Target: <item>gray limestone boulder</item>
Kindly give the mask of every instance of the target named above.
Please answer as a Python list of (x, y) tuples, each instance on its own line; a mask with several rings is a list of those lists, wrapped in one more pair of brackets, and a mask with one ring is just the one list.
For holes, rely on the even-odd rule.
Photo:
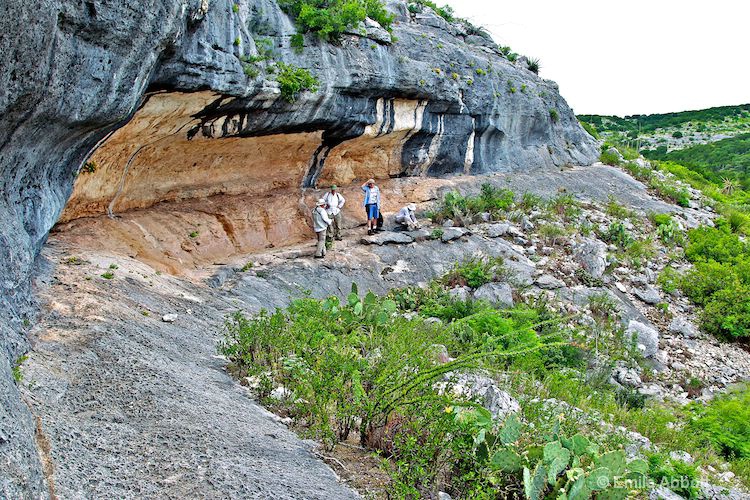
[(471, 288), (464, 286), (459, 286), (453, 288), (448, 292), (451, 298), (461, 301), (468, 301), (471, 297)]
[(361, 238), (360, 243), (367, 245), (378, 245), (380, 246), (390, 244), (408, 244), (414, 242), (414, 238), (405, 232), (398, 232), (384, 231), (386, 232), (377, 233), (373, 235), (369, 235)]
[(549, 274), (544, 274), (535, 280), (535, 284), (539, 287), (543, 289), (549, 289), (549, 290), (562, 288), (565, 287), (565, 283), (561, 280)]
[(516, 400), (508, 393), (500, 389), (492, 378), (484, 374), (468, 373), (451, 373), (446, 375), (445, 379), (450, 385), (451, 391), (454, 395), (477, 401), (492, 414), (493, 418), (502, 419), (520, 410), (520, 406)]
[(441, 237), (441, 241), (445, 243), (454, 240), (459, 239), (469, 232), (465, 229), (460, 227), (448, 227), (443, 230), (443, 233)]
[(574, 259), (584, 270), (588, 274), (592, 277), (597, 279), (602, 277), (607, 265), (606, 255), (607, 247), (604, 243), (598, 240), (590, 239), (585, 239), (574, 248)]
[(511, 286), (506, 283), (488, 283), (479, 287), (474, 293), (474, 298), (478, 300), (484, 300), (495, 305), (502, 307), (511, 307), (514, 305), (513, 292)]
[(697, 333), (696, 329), (691, 322), (686, 319), (682, 317), (677, 316), (672, 320), (668, 326), (668, 331), (672, 333), (676, 333), (688, 338), (696, 337)]
[(642, 381), (636, 369), (625, 366), (618, 366), (613, 369), (612, 376), (617, 383), (623, 386), (633, 387), (636, 388), (642, 386)]
[(657, 354), (659, 346), (659, 332), (654, 328), (645, 324), (635, 320), (630, 320), (626, 329), (626, 335), (635, 339), (639, 350), (641, 351), (644, 357), (649, 358), (653, 357)]
[(675, 493), (669, 489), (663, 486), (658, 486), (650, 491), (648, 496), (649, 500), (683, 500), (683, 497)]
[(643, 288), (638, 288), (634, 290), (634, 294), (642, 301), (646, 303), (651, 305), (659, 303), (662, 300), (658, 290), (654, 286), (648, 285)]

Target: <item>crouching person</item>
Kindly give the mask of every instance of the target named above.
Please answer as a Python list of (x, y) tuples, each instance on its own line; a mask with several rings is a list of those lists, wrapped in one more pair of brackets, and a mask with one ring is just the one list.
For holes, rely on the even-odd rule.
[(326, 233), (329, 226), (332, 222), (327, 213), (326, 208), (326, 200), (321, 198), (317, 202), (317, 206), (313, 209), (312, 214), (314, 230), (317, 236), (317, 245), (314, 257), (317, 258), (323, 258), (326, 253)]
[(415, 230), (421, 227), (417, 220), (415, 215), (416, 207), (415, 203), (410, 203), (410, 204), (402, 208), (397, 214), (395, 218), (395, 222), (400, 225), (404, 229), (411, 231)]

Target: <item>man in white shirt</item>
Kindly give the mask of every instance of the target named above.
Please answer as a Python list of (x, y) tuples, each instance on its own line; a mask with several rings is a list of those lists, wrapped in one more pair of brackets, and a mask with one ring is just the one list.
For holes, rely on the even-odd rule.
[(327, 213), (325, 208), (326, 204), (325, 200), (321, 198), (317, 201), (317, 205), (312, 211), (313, 224), (317, 237), (317, 244), (315, 258), (323, 258), (326, 253), (326, 234), (328, 227), (332, 222)]
[(410, 203), (410, 204), (402, 208), (397, 214), (395, 218), (396, 223), (401, 225), (405, 228), (410, 231), (414, 230), (420, 227), (420, 225), (417, 221), (415, 214), (416, 209), (416, 205), (414, 203)]
[(334, 239), (338, 241), (342, 240), (341, 233), (343, 215), (341, 211), (345, 203), (345, 198), (337, 190), (337, 185), (332, 185), (329, 192), (326, 193), (323, 199), (326, 201), (326, 206), (327, 212), (332, 221), (332, 235)]

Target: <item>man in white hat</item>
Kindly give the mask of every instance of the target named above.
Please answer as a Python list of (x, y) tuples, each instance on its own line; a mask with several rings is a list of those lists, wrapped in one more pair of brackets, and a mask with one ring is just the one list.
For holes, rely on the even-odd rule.
[(368, 236), (374, 234), (377, 229), (377, 224), (380, 213), (380, 208), (381, 198), (379, 188), (375, 185), (375, 181), (372, 178), (360, 187), (364, 193), (364, 200), (363, 204), (367, 215)]
[(416, 207), (415, 203), (411, 203), (401, 209), (397, 214), (395, 218), (396, 223), (402, 225), (406, 230), (412, 231), (420, 227), (421, 227), (417, 220), (415, 215)]
[(326, 211), (326, 200), (322, 198), (317, 201), (317, 205), (312, 211), (313, 224), (317, 237), (317, 245), (315, 254), (315, 258), (323, 258), (326, 253), (326, 234), (328, 227), (332, 222)]
[(326, 202), (327, 213), (333, 222), (332, 227), (332, 238), (338, 241), (342, 240), (341, 233), (343, 215), (341, 211), (345, 203), (345, 198), (337, 190), (337, 185), (332, 185), (329, 191), (325, 194), (323, 198)]

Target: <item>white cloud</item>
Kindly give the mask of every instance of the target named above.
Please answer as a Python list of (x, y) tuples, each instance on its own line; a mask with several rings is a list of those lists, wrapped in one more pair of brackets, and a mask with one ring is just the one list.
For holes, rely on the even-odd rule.
[(734, 0), (714, 0), (710, 2), (694, 0), (632, 0), (628, 2), (529, 0), (514, 1), (450, 0), (457, 14), (487, 28), (499, 44), (511, 46), (516, 52), (541, 59), (541, 77), (558, 81), (562, 94), (577, 113), (615, 114), (622, 115), (670, 112), (750, 102), (750, 66), (748, 62), (750, 15), (750, 4)]

